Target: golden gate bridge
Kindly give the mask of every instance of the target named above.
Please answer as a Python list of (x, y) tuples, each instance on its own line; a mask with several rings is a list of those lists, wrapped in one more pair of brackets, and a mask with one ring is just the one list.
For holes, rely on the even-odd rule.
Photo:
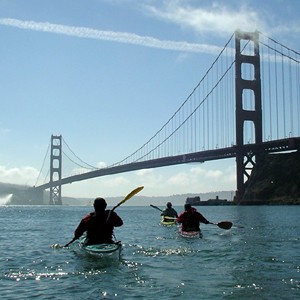
[[(245, 189), (245, 183), (249, 178), (259, 156), (266, 153), (288, 151), (294, 151), (300, 148), (300, 54), (260, 32), (246, 32), (236, 31), (230, 38), (212, 64), (197, 85), (163, 126), (147, 141), (133, 153), (129, 155), (122, 160), (104, 168), (96, 168), (81, 160), (70, 148), (61, 135), (52, 135), (46, 157), (50, 154), (50, 169), (42, 182), (42, 170), (45, 165), (45, 160), (36, 185), (33, 189), (39, 196), (45, 189), (50, 189), (49, 204), (61, 204), (61, 191), (64, 184), (85, 180), (92, 178), (143, 169), (191, 163), (236, 157), (237, 199), (242, 199)], [(65, 159), (77, 166), (77, 171), (65, 174), (61, 164)], [(65, 147), (71, 153), (73, 158), (64, 151)]]

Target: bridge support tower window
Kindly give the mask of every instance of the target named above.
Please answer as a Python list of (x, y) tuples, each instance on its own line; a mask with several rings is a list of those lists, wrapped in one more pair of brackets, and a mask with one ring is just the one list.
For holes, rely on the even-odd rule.
[[(51, 138), (51, 145), (50, 166), (50, 200), (49, 204), (52, 205), (62, 205), (61, 192), (61, 183), (60, 185), (62, 174), (62, 139), (61, 135), (57, 136), (52, 135)], [(58, 184), (53, 182), (59, 182)]]
[[(255, 144), (259, 144), (262, 143), (262, 120), (261, 97), (260, 57), (259, 50), (259, 32), (245, 32), (235, 31), (235, 38), (236, 51), (235, 58), (235, 73), (236, 77), (235, 82), (236, 104), (236, 137), (237, 151), (236, 158), (237, 192), (237, 201), (241, 201), (245, 192), (245, 181), (250, 178), (251, 172), (258, 158), (256, 153), (246, 150), (244, 132), (245, 126), (245, 122), (252, 122), (254, 126), (255, 140)], [(246, 107), (245, 108), (244, 97), (249, 91), (253, 96), (253, 103), (252, 108)], [(247, 70), (248, 67), (252, 70), (253, 78), (245, 78), (245, 69)]]

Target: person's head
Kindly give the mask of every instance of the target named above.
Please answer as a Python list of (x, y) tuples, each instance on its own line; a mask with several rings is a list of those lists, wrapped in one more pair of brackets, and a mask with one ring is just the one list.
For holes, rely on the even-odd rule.
[(192, 208), (191, 204), (187, 203), (186, 205), (185, 203), (184, 209), (185, 207), (185, 211), (191, 211), (192, 209)]
[(107, 204), (105, 200), (105, 199), (99, 197), (95, 199), (94, 202), (94, 208), (96, 212), (99, 211), (104, 211), (106, 208)]
[(171, 202), (167, 202), (167, 205), (165, 205), (169, 208), (173, 207), (172, 206), (172, 203)]

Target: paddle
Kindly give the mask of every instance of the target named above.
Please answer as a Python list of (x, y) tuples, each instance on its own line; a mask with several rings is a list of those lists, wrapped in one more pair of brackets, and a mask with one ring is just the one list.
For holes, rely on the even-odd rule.
[(232, 222), (226, 221), (221, 221), (223, 222), (216, 223), (212, 223), (210, 222), (209, 224), (217, 225), (218, 227), (226, 230), (229, 230), (232, 226), (233, 225)]
[(176, 220), (178, 218), (174, 217), (164, 216), (165, 219)]
[(144, 187), (145, 186), (141, 186), (137, 188), (132, 191), (120, 202), (110, 210), (109, 214), (107, 218), (106, 223), (109, 219), (112, 211), (113, 211), (119, 206), (124, 203), (131, 198), (136, 194), (141, 191)]
[[(110, 210), (109, 214), (107, 218), (106, 223), (109, 219), (112, 211), (113, 211), (119, 206), (124, 203), (131, 198), (136, 194), (141, 191), (144, 187), (145, 186), (141, 186), (137, 188), (132, 191), (120, 202)], [(62, 247), (67, 247), (74, 242), (77, 238), (74, 237), (72, 240)]]
[(151, 207), (156, 209), (162, 212), (162, 209), (158, 208), (158, 207), (151, 204), (150, 205)]
[(131, 198), (136, 194), (141, 191), (144, 187), (145, 186), (141, 186), (137, 188), (132, 191), (120, 202), (115, 206), (113, 207), (111, 211), (113, 211), (119, 206), (124, 203)]
[[(213, 223), (209, 222), (209, 224), (217, 225), (220, 228), (228, 230), (232, 227), (232, 224), (233, 226), (232, 222), (227, 221), (223, 221), (218, 223)], [(176, 218), (172, 217), (165, 216), (164, 218), (169, 219), (176, 220)]]
[(62, 247), (67, 247), (74, 242), (77, 238), (74, 237), (72, 240)]

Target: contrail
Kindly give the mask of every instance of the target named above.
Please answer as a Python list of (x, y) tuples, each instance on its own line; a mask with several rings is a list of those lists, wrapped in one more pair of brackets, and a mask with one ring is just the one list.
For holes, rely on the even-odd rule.
[(169, 50), (187, 52), (193, 52), (213, 54), (219, 53), (221, 49), (220, 47), (211, 45), (203, 44), (190, 43), (183, 41), (176, 41), (160, 40), (156, 38), (147, 36), (141, 36), (133, 33), (121, 32), (107, 31), (84, 27), (69, 26), (44, 22), (25, 21), (11, 18), (0, 18), (0, 25), (1, 25), (36, 31), (52, 33), (67, 35), (82, 38), (111, 41), (115, 42), (131, 44), (147, 47)]

